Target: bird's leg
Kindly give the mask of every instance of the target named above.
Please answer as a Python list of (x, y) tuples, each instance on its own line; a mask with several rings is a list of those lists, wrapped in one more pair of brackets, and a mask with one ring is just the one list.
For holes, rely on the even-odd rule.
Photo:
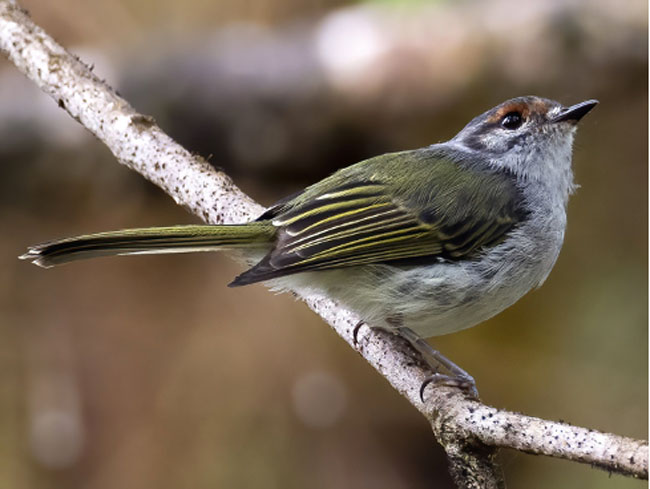
[(397, 333), (408, 341), (413, 347), (417, 351), (421, 354), (427, 365), (433, 369), (435, 373), (431, 376), (425, 379), (420, 388), (420, 397), (424, 403), (423, 393), (426, 387), (431, 383), (442, 385), (454, 386), (462, 389), (474, 398), (478, 398), (478, 393), (474, 378), (467, 372), (447, 358), (425, 341), (411, 329), (402, 326), (397, 329)]

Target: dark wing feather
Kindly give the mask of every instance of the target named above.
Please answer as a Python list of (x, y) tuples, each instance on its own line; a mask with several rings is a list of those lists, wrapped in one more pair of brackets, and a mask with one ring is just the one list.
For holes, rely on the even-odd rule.
[[(503, 195), (503, 191), (511, 191), (510, 184), (496, 190), (495, 201), (489, 202), (491, 212), (467, 214), (454, 209), (449, 212), (449, 204), (462, 208), (464, 200), (495, 182), (482, 181), (471, 185), (459, 181), (450, 195), (453, 200), (444, 205), (431, 196), (431, 188), (424, 187), (425, 196), (411, 191), (408, 198), (402, 198), (403, 192), (390, 181), (381, 182), (358, 179), (344, 181), (319, 193), (303, 194), (294, 203), (285, 201), (265, 213), (262, 217), (271, 220), (278, 229), (276, 246), (259, 263), (235, 279), (230, 286), (244, 285), (304, 271), (320, 270), (376, 263), (407, 263), (411, 259), (441, 259), (454, 260), (470, 258), (483, 248), (499, 242), (522, 217), (516, 198)], [(413, 198), (420, 199), (415, 206)]]

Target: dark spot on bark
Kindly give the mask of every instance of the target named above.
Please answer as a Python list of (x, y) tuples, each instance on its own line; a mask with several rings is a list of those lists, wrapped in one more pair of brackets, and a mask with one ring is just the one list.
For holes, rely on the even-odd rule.
[(152, 116), (140, 114), (135, 115), (131, 116), (131, 124), (135, 125), (140, 131), (148, 129), (156, 124), (155, 120)]

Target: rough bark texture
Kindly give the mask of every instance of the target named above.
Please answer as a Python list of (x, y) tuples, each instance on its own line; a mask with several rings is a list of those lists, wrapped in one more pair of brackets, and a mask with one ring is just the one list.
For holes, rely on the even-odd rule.
[[(608, 471), (644, 479), (648, 478), (648, 451), (647, 442), (500, 410), (466, 398), (461, 392), (448, 387), (427, 388), (427, 403), (420, 402), (419, 389), (422, 381), (430, 374), (403, 340), (386, 333), (363, 327), (359, 334), (359, 346), (353, 344), (352, 331), (359, 318), (327, 299), (304, 291), (296, 291), (297, 295), (326, 321), (431, 422), (435, 435), (449, 455), (451, 473), (459, 487), (480, 488), (504, 488), (502, 473), (495, 461), (496, 450), (502, 446), (534, 454), (541, 454), (590, 464)], [(229, 223), (247, 221), (264, 210), (238, 189), (227, 175), (214, 169), (201, 157), (193, 155), (176, 143), (158, 127), (152, 117), (138, 113), (108, 85), (93, 74), (92, 69), (62, 47), (31, 21), (26, 13), (12, 0), (0, 0), (0, 50), (30, 79), (54, 99), (56, 103), (109, 147), (119, 162), (136, 171), (160, 187), (176, 201), (209, 223)]]

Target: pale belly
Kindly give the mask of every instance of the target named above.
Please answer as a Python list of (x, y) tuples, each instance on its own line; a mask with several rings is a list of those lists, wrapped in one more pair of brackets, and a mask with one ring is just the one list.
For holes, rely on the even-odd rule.
[(410, 328), (422, 337), (438, 336), (471, 327), (490, 318), (513, 304), (529, 291), (538, 286), (545, 280), (559, 254), (563, 232), (550, 236), (546, 233), (545, 240), (516, 240), (517, 246), (505, 242), (476, 261), (459, 263), (440, 263), (412, 268), (377, 265), (298, 274), (273, 281), (276, 289), (309, 287), (325, 294), (356, 313), (370, 326), (392, 330), (402, 326)]

